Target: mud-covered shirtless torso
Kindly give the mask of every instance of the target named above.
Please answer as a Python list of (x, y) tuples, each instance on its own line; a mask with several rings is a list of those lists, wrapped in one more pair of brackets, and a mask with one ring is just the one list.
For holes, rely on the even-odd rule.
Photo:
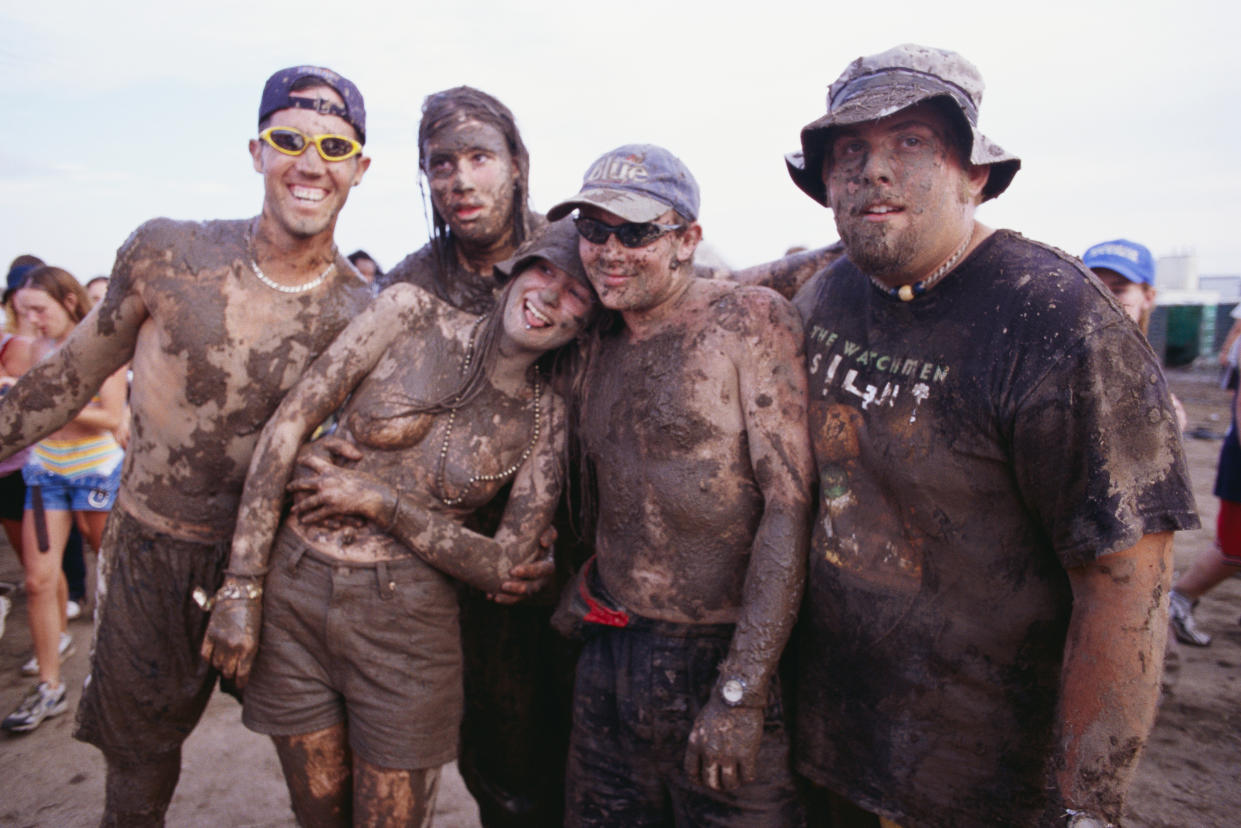
[(793, 825), (798, 813), (776, 685), (771, 681), (800, 600), (808, 540), (810, 459), (800, 325), (791, 305), (769, 289), (695, 277), (691, 260), (703, 232), (697, 223), (698, 189), (684, 164), (659, 146), (628, 145), (603, 156), (588, 171), (578, 196), (551, 209), (553, 220), (577, 208), (581, 260), (602, 304), (620, 315), (590, 363), (581, 400), (580, 439), (597, 489), (596, 566), (587, 569), (580, 589), (614, 605), (612, 614), (591, 612), (582, 619), (591, 627), (578, 667), (566, 794), (567, 826), (684, 823)]
[[(261, 428), (289, 386), (371, 298), (369, 287), (337, 252), (333, 239), (336, 217), (370, 165), (361, 151), (365, 119), (361, 95), (350, 81), (319, 67), (298, 67), (275, 73), (264, 86), (258, 125), (283, 130), (280, 136), (250, 139), (249, 154), (266, 187), (262, 213), (252, 220), (193, 223), (159, 219), (141, 226), (120, 249), (104, 301), (75, 329), (62, 348), (25, 375), (0, 404), (0, 454), (7, 455), (55, 430), (85, 405), (105, 378), (132, 360), (132, 434), (117, 502), (104, 540), (103, 571), (106, 594), (101, 602), (89, 683), (78, 712), (78, 736), (103, 750), (108, 768), (103, 824), (160, 825), (180, 771), (180, 745), (200, 716), (217, 676), (197, 655), (207, 617), (189, 599), (194, 586), (213, 590), (219, 584), (245, 473)], [(306, 136), (333, 136), (329, 151), (305, 141)]]

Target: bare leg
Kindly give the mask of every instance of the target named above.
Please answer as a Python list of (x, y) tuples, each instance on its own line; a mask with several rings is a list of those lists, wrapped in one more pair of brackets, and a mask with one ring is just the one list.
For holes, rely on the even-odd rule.
[(170, 753), (154, 756), (148, 761), (138, 762), (121, 761), (105, 754), (107, 762), (105, 812), (100, 823), (101, 828), (159, 828), (164, 825), (164, 817), (178, 780), (181, 766), (181, 754), (179, 750)]
[(22, 559), (22, 520), (0, 519), (0, 525), (2, 525), (5, 536), (18, 557), (19, 561)]
[(302, 828), (317, 828), (331, 826), (350, 826), (352, 822), (353, 783), (351, 770), (352, 758), (345, 725), (341, 723), (309, 734), (272, 737), (290, 793), (294, 814)]
[(58, 652), (60, 633), (66, 628), (65, 605), (67, 598), (67, 584), (61, 570), (61, 559), (70, 529), (70, 513), (65, 511), (46, 511), (45, 515), (50, 549), (46, 552), (38, 551), (32, 511), (26, 511), (23, 523), (23, 561), (28, 602), (28, 615), (35, 654), (38, 660), (40, 680), (54, 687), (60, 685), (60, 660)]
[(1211, 589), (1237, 572), (1238, 564), (1224, 556), (1220, 547), (1217, 543), (1209, 549), (1201, 552), (1194, 560), (1189, 570), (1184, 573), (1173, 586), (1175, 590), (1191, 600), (1196, 600)]
[(92, 551), (98, 553), (101, 547), (102, 538), (109, 513), (97, 511), (74, 512), (76, 523), (83, 537), (89, 545)]
[(440, 767), (408, 770), (383, 768), (369, 763), (359, 757), (354, 758), (355, 790), (354, 794), (355, 826), (386, 826), (406, 828), (427, 828), (431, 823), (439, 787)]

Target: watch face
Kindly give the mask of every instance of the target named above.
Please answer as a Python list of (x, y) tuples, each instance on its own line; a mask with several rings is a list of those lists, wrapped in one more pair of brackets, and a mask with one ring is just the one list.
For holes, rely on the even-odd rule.
[(744, 685), (740, 680), (734, 678), (726, 681), (722, 686), (721, 691), (721, 695), (724, 701), (732, 706), (740, 703), (743, 697), (744, 691)]

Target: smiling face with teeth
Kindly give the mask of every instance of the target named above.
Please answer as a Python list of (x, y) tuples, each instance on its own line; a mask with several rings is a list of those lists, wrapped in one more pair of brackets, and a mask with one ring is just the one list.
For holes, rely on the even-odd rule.
[(571, 342), (588, 323), (596, 306), (595, 295), (591, 287), (545, 258), (536, 258), (515, 277), (505, 292), (504, 327), (505, 339), (526, 350), (544, 352)]
[[(342, 161), (325, 161), (312, 145), (298, 156), (284, 155), (260, 140), (250, 139), (250, 149), (255, 170), (263, 174), (265, 181), (264, 220), (270, 231), (280, 232), (291, 240), (301, 240), (325, 233), (332, 236), (337, 216), (347, 200), (350, 189), (360, 182), (370, 163), (369, 157), (357, 155)], [(292, 127), (308, 135), (335, 134), (358, 138), (353, 126), (339, 116), (319, 113), (312, 110), (290, 108), (274, 112), (264, 125)], [(315, 86), (296, 91), (293, 96), (326, 100), (342, 106), (345, 102), (336, 91), (327, 86)]]
[(878, 120), (834, 127), (829, 135), (822, 174), (836, 225), (850, 259), (865, 273), (893, 286), (920, 281), (951, 256), (973, 228), (973, 216), (990, 168), (968, 166), (958, 145), (953, 122), (934, 102), (923, 102)]

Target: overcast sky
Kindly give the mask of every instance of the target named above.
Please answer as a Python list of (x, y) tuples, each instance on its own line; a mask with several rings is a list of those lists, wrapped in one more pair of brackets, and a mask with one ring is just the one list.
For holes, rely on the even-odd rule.
[(6, 139), (0, 142), (0, 264), (30, 251), (84, 279), (110, 270), (116, 248), (140, 222), (155, 216), (195, 219), (245, 217), (259, 212), (263, 189), (247, 155), (263, 81), (277, 68), (300, 63), (324, 64), (355, 80), (367, 100), (370, 171), (341, 214), (336, 237), (344, 253), (363, 246), (387, 268), (427, 239), (428, 222), (416, 172), (416, 130), (422, 98), (430, 92), (465, 83), (495, 94), (514, 111), (532, 156), (532, 205), (541, 211), (575, 192), (591, 160), (623, 142), (659, 142), (681, 156), (700, 181), (705, 241), (736, 267), (774, 258), (792, 244), (820, 245), (837, 238), (830, 213), (799, 192), (784, 171), (782, 153), (796, 149), (800, 127), (825, 111), (825, 89), (850, 60), (906, 41), (954, 49), (978, 65), (988, 85), (979, 122), (988, 137), (1023, 157), (1024, 167), (1004, 196), (981, 207), (979, 218), (1079, 254), (1094, 242), (1123, 235), (1144, 242), (1159, 256), (1191, 251), (1202, 273), (1241, 273), (1241, 84), (1236, 4), (1222, 2), (1134, 3), (1059, 2), (719, 2), (681, 5), (656, 0), (399, 3), (350, 1), (170, 3), (0, 0), (0, 109)]

